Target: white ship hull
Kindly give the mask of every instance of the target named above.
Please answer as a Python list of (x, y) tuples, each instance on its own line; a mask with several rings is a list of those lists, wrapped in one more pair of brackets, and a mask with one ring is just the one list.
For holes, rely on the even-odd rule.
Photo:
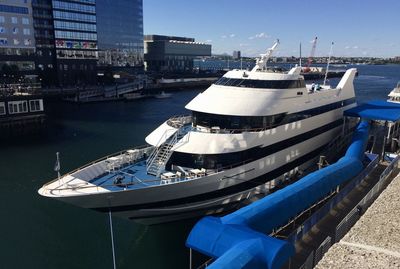
[[(239, 201), (252, 198), (255, 194), (266, 193), (277, 184), (277, 180), (285, 173), (300, 170), (305, 170), (308, 166), (316, 164), (317, 159), (322, 151), (327, 148), (328, 144), (342, 133), (343, 126), (341, 120), (342, 110), (348, 107), (345, 107), (311, 119), (302, 121), (302, 130), (312, 131), (316, 121), (323, 123), (329, 119), (337, 122), (337, 126), (316, 136), (258, 160), (224, 171), (197, 179), (133, 190), (126, 190), (84, 195), (55, 197), (56, 199), (79, 206), (103, 212), (113, 211), (113, 215), (148, 224), (152, 224), (177, 220), (178, 219), (216, 213), (228, 210), (235, 207)], [(299, 133), (294, 127), (292, 131), (287, 131), (287, 139)], [(280, 128), (288, 130), (288, 126), (281, 126), (277, 128), (277, 133), (281, 132)]]
[(280, 180), (293, 176), (315, 163), (324, 150), (325, 157), (332, 142), (340, 139), (349, 124), (344, 124), (343, 111), (355, 106), (353, 80), (357, 70), (349, 69), (335, 89), (325, 86), (314, 88), (306, 87), (298, 66), (287, 73), (269, 72), (266, 68), (264, 59), (250, 72), (239, 70), (230, 71), (214, 84), (187, 104), (186, 108), (192, 111), (192, 117), (181, 117), (171, 118), (146, 137), (146, 142), (152, 146), (138, 150), (128, 150), (98, 161), (44, 185), (39, 191), (41, 195), (53, 198), (82, 207), (104, 212), (112, 211), (114, 215), (149, 224), (159, 223), (193, 216), (216, 213), (235, 208), (240, 201), (253, 198), (255, 194), (267, 193), (278, 185)]

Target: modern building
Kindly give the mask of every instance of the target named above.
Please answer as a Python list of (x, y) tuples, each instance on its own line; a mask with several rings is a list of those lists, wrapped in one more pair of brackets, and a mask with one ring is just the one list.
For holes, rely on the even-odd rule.
[(143, 28), (143, 0), (0, 0), (0, 72), (3, 65), (9, 73), (22, 72), (26, 74), (37, 76), (43, 86), (48, 87), (56, 86), (67, 87), (74, 87), (98, 83), (98, 69), (111, 70), (115, 69), (129, 71), (123, 74), (136, 74), (136, 70), (143, 71), (144, 61)]
[(143, 5), (142, 0), (96, 0), (97, 31), (98, 51), (99, 55), (98, 66), (126, 67), (139, 67), (141, 70), (143, 66)]
[(144, 52), (145, 66), (147, 71), (167, 72), (186, 71), (191, 71), (193, 68), (193, 62), (194, 58), (199, 57), (211, 56), (211, 45), (203, 43), (195, 42), (195, 38), (180, 37), (156, 35), (144, 35)]
[(2, 76), (18, 76), (18, 80), (22, 76), (34, 73), (35, 69), (34, 56), (35, 58), (35, 42), (33, 26), (33, 22), (31, 1), (23, 0), (2, 0), (0, 3), (0, 71), (3, 73)]
[(56, 59), (54, 32), (52, 9), (52, 0), (32, 0), (33, 21), (35, 41), (36, 41), (36, 70), (43, 87), (48, 87), (53, 86), (57, 84)]
[(237, 60), (241, 58), (241, 51), (233, 51), (233, 60)]
[(75, 0), (71, 1), (57, 0), (53, 0), (52, 2), (56, 55), (56, 60), (58, 79), (60, 86), (76, 86), (82, 84), (92, 84), (96, 83), (96, 74), (97, 76), (96, 66), (98, 57), (97, 48), (96, 4), (96, 0)]

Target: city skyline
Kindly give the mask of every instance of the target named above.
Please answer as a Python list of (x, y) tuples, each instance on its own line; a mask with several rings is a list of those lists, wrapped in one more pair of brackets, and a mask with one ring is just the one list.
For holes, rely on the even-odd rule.
[(256, 56), (272, 45), (275, 39), (279, 38), (281, 42), (275, 56), (299, 56), (299, 43), (302, 42), (302, 56), (306, 57), (310, 53), (313, 37), (319, 37), (315, 56), (328, 56), (331, 43), (334, 42), (333, 55), (339, 57), (394, 57), (400, 55), (400, 37), (396, 28), (398, 24), (397, 19), (400, 2), (393, 0), (386, 0), (378, 2), (370, 0), (365, 1), (357, 0), (351, 1), (339, 0), (329, 5), (320, 1), (312, 0), (302, 1), (300, 6), (297, 1), (284, 0), (277, 2), (270, 2), (259, 0), (249, 0), (245, 2), (222, 0), (207, 0), (191, 2), (180, 0), (161, 1), (151, 0), (144, 0), (144, 33), (194, 37), (197, 41), (212, 44), (212, 54), (231, 53), (235, 50), (240, 50), (243, 56)]

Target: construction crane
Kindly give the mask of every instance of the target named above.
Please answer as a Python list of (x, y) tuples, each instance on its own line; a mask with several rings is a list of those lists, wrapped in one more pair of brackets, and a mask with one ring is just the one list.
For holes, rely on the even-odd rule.
[(308, 58), (307, 64), (305, 68), (304, 67), (302, 71), (305, 73), (311, 71), (310, 66), (313, 60), (316, 48), (317, 41), (317, 37), (316, 36), (312, 42), (312, 48), (310, 54), (310, 56)]

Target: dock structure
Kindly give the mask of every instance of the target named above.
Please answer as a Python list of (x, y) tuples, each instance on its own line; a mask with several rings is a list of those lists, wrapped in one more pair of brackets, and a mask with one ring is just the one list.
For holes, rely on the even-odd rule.
[(21, 94), (19, 95), (13, 94), (11, 95), (6, 95), (0, 96), (0, 138), (10, 137), (14, 135), (32, 133), (32, 131), (40, 130), (44, 125), (46, 116), (45, 113), (44, 104), (42, 96), (26, 94)]
[[(337, 267), (329, 267), (334, 263), (335, 255), (341, 255), (347, 251), (352, 254), (360, 252), (360, 248), (370, 252), (374, 251), (383, 258), (383, 268), (399, 265), (400, 256), (398, 247), (392, 247), (399, 243), (394, 225), (398, 222), (394, 219), (392, 225), (386, 225), (389, 230), (385, 235), (394, 237), (392, 243), (387, 243), (379, 235), (381, 229), (379, 224), (383, 225), (388, 222), (385, 214), (392, 214), (398, 219), (400, 205), (392, 207), (389, 200), (382, 204), (383, 208), (371, 209), (372, 212), (381, 211), (379, 223), (374, 220), (359, 222), (365, 228), (357, 228), (340, 241), (391, 181), (398, 172), (400, 156), (391, 152), (399, 150), (399, 140), (400, 104), (377, 101), (358, 106), (345, 112), (346, 116), (362, 119), (353, 136), (353, 140), (344, 157), (337, 162), (305, 177), (291, 185), (237, 211), (221, 218), (205, 217), (197, 223), (189, 235), (186, 244), (190, 248), (212, 257), (213, 261), (207, 268), (304, 268), (314, 268), (331, 246), (338, 242), (343, 242), (331, 250), (337, 252), (327, 256), (327, 261), (323, 260), (319, 268), (363, 268), (363, 266), (354, 266), (355, 256), (343, 256)], [(387, 264), (384, 259), (391, 255), (398, 259)], [(278, 231), (286, 230), (292, 225), (292, 232), (282, 234)], [(368, 239), (370, 237), (384, 241), (379, 244)], [(395, 202), (400, 199), (396, 198), (386, 198)], [(368, 230), (375, 229), (376, 236)], [(370, 152), (364, 156), (365, 149)], [(389, 193), (396, 194), (397, 189)], [(305, 219), (307, 212), (309, 217)], [(347, 261), (348, 265), (342, 265)]]
[(324, 268), (338, 269), (363, 268), (386, 268), (400, 268), (400, 238), (398, 233), (400, 220), (400, 176), (397, 176), (366, 211), (346, 235), (337, 243), (332, 246), (315, 268), (321, 269)]

